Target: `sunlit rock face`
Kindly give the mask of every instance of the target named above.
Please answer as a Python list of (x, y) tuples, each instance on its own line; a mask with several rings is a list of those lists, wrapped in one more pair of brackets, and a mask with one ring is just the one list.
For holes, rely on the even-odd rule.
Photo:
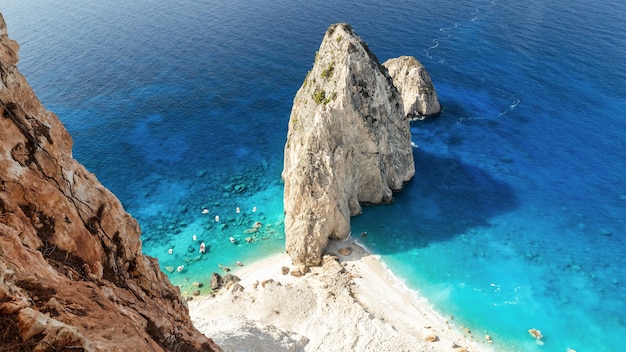
[(19, 46), (8, 37), (4, 20), (0, 14), (0, 327), (0, 350), (7, 346), (16, 350), (50, 351), (68, 348), (89, 351), (220, 351), (219, 347), (193, 327), (188, 315), (188, 310), (178, 291), (159, 269), (157, 261), (142, 254), (139, 227), (136, 221), (126, 213), (117, 198), (71, 156), (72, 139), (57, 117), (43, 107), (17, 68)]
[(409, 123), (404, 111), (402, 99), (386, 70), (348, 24), (333, 24), (327, 30), (315, 59), (313, 67), (295, 96), (284, 154), (284, 169), (282, 175), (285, 185), (284, 197), (286, 250), (295, 265), (318, 266), (329, 239), (345, 239), (350, 233), (350, 217), (361, 213), (361, 203), (383, 203), (392, 201), (392, 192), (399, 190), (415, 173)]
[(395, 86), (398, 90), (402, 97), (404, 108), (404, 113), (412, 120), (420, 120), (426, 117), (438, 115), (441, 111), (441, 107), (437, 97), (437, 93), (430, 77), (424, 66), (415, 58), (411, 56), (401, 56), (401, 57), (390, 59), (383, 63), (392, 79)]

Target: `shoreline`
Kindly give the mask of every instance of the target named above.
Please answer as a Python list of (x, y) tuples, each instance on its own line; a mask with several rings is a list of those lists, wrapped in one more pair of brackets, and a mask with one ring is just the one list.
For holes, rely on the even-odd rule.
[(330, 241), (322, 266), (313, 268), (303, 276), (298, 277), (283, 273), (284, 266), (292, 269), (290, 257), (285, 253), (276, 254), (244, 266), (233, 272), (241, 281), (222, 288), (213, 296), (207, 295), (199, 296), (188, 302), (190, 315), (195, 326), (207, 336), (211, 336), (225, 351), (247, 350), (268, 351), (493, 351), (493, 346), (485, 336), (475, 337), (450, 322), (434, 309), (430, 303), (416, 291), (411, 289), (387, 267), (383, 261), (355, 239), (350, 238), (344, 241)]

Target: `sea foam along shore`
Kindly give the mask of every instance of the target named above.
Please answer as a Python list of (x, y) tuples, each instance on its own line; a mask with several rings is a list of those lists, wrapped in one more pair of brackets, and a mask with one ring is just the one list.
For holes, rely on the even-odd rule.
[[(322, 267), (312, 268), (310, 272), (300, 277), (283, 274), (283, 268), (291, 265), (289, 257), (283, 253), (247, 265), (235, 273), (242, 280), (236, 285), (223, 289), (213, 297), (199, 297), (188, 303), (193, 324), (207, 336), (211, 336), (225, 351), (482, 351), (493, 351), (492, 346), (483, 335), (474, 337), (464, 332), (434, 310), (427, 300), (407, 288), (402, 281), (395, 277), (376, 255), (372, 255), (356, 241), (351, 239), (342, 242), (332, 241)], [(339, 254), (341, 248), (349, 247), (352, 251), (347, 255)]]

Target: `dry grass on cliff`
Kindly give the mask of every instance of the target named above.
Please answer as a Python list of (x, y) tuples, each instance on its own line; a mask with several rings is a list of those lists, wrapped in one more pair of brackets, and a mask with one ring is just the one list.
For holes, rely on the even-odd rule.
[(0, 315), (0, 352), (30, 352), (38, 342), (33, 338), (23, 342), (19, 334), (17, 323), (17, 316), (13, 313), (8, 315)]

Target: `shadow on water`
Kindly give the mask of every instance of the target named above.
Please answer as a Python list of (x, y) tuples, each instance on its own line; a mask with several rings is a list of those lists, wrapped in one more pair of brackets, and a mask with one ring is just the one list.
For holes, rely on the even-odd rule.
[(363, 214), (352, 219), (352, 232), (354, 237), (379, 254), (391, 254), (408, 251), (415, 248), (423, 248), (436, 241), (444, 241), (456, 236), (471, 236), (473, 228), (489, 226), (490, 219), (497, 215), (511, 210), (517, 207), (518, 202), (513, 190), (509, 185), (493, 177), (485, 171), (456, 159), (429, 153), (419, 149), (414, 152), (416, 175), (403, 190), (395, 195), (393, 204), (387, 205), (380, 205), (364, 207)]

